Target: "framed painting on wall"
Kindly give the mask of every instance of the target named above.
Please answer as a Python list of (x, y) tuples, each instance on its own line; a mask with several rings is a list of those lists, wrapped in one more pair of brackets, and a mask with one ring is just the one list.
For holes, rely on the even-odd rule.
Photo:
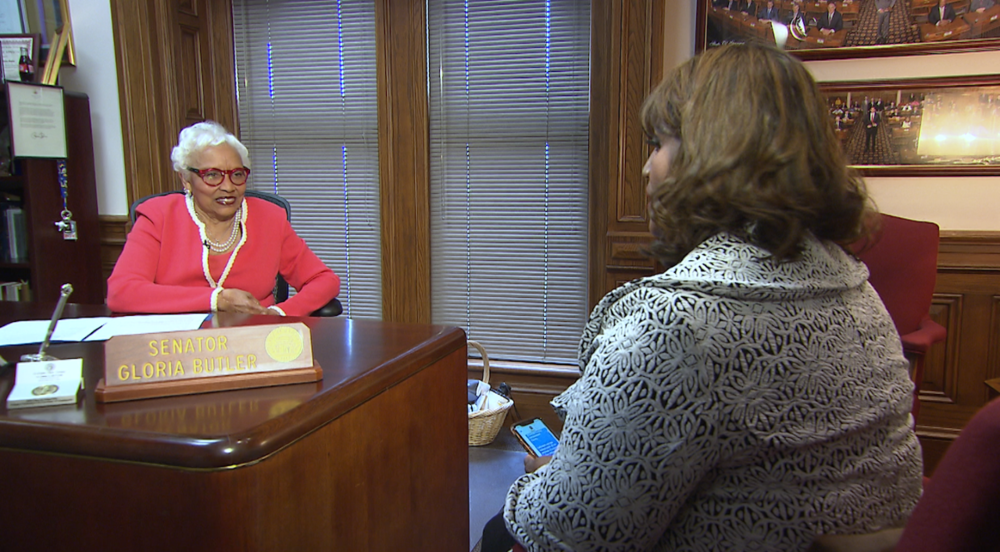
[(833, 0), (829, 1), (799, 0), (699, 0), (696, 16), (696, 52), (728, 42), (762, 41), (779, 45), (804, 60), (837, 59), (1000, 49), (1000, 0)]
[(933, 176), (956, 175), (963, 176), (1000, 175), (1000, 75), (972, 77), (921, 79), (878, 82), (829, 82), (820, 84), (828, 104), (831, 121), (850, 163), (867, 176)]

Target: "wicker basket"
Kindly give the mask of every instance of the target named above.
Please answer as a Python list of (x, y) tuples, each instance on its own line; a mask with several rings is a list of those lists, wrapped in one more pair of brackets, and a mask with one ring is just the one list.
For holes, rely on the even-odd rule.
[[(513, 406), (513, 400), (508, 400), (506, 404), (496, 409), (475, 412), (469, 414), (469, 446), (475, 446), (488, 445), (495, 439), (505, 419), (507, 411)], [(478, 350), (482, 357), (483, 363), (483, 375), (482, 380), (489, 385), (489, 360), (485, 349), (477, 342), (469, 340), (468, 344)]]

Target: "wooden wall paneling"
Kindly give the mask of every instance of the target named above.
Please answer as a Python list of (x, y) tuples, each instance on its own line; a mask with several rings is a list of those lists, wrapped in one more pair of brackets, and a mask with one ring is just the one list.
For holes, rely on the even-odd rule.
[(612, 77), (618, 73), (618, 59), (614, 54), (620, 34), (620, 26), (617, 22), (618, 10), (611, 9), (618, 4), (614, 1), (592, 2), (591, 43), (591, 60), (589, 152), (589, 276), (588, 296), (590, 305), (595, 305), (605, 293), (609, 252), (608, 242), (609, 202), (611, 184), (614, 180), (612, 160), (617, 158), (613, 130), (618, 128), (617, 103), (619, 80)]
[(129, 203), (138, 198), (169, 188), (164, 186), (172, 174), (169, 162), (169, 150), (176, 135), (170, 137), (165, 130), (168, 121), (173, 120), (172, 111), (176, 102), (171, 102), (162, 70), (165, 54), (161, 38), (165, 31), (163, 15), (157, 11), (158, 2), (150, 0), (111, 0), (112, 23), (114, 32), (121, 112), (127, 194)]
[(592, 113), (591, 126), (591, 266), (590, 302), (594, 304), (609, 291), (624, 281), (654, 273), (658, 266), (639, 252), (650, 239), (646, 209), (645, 184), (641, 171), (648, 153), (639, 118), (642, 103), (649, 92), (661, 80), (663, 59), (662, 44), (664, 4), (661, 0), (647, 0), (642, 2), (620, 2), (595, 3), (593, 8), (591, 105), (605, 107)]
[(931, 316), (948, 330), (945, 342), (934, 345), (925, 361), (925, 371), (920, 396), (922, 403), (917, 425), (917, 432), (924, 450), (925, 473), (931, 474), (948, 447), (968, 421), (989, 399), (985, 380), (996, 376), (999, 362), (998, 339), (1000, 335), (1000, 232), (952, 232), (942, 232), (938, 262), (938, 276)]
[(429, 150), (429, 118), (427, 101), (426, 30), (426, 4), (424, 0), (376, 0), (376, 56), (378, 68), (378, 118), (381, 201), (381, 226), (383, 301), (383, 321), (426, 323), (431, 321)]
[[(622, 42), (620, 50), (622, 75), (621, 79), (619, 111), (618, 164), (615, 209), (615, 218), (611, 223), (612, 230), (632, 230), (637, 224), (640, 230), (645, 230), (647, 226), (645, 183), (642, 172), (648, 153), (645, 137), (641, 129), (639, 114), (653, 78), (651, 74), (655, 60), (662, 59), (655, 52), (662, 52), (662, 48), (653, 47), (653, 38), (650, 34), (652, 23), (650, 15), (652, 6), (648, 3), (623, 2), (621, 6)], [(658, 70), (663, 65), (661, 61), (655, 64)]]
[(923, 378), (921, 383), (920, 398), (922, 402), (954, 403), (956, 399), (958, 366), (956, 357), (960, 347), (960, 331), (963, 308), (962, 295), (958, 294), (936, 293), (931, 308), (931, 318), (946, 328), (947, 334), (944, 342), (932, 348), (925, 359)]
[(193, 24), (184, 22), (184, 17), (178, 27), (178, 66), (191, 68), (191, 71), (181, 71), (178, 76), (179, 115), (183, 126), (188, 126), (205, 119), (206, 92), (211, 93), (211, 86), (206, 88), (201, 78), (204, 68), (202, 63), (203, 51), (202, 42), (206, 37), (197, 24), (199, 20), (194, 20)]
[(207, 13), (209, 23), (207, 27), (209, 50), (207, 54), (210, 64), (210, 78), (207, 82), (212, 92), (212, 108), (210, 117), (222, 124), (237, 136), (240, 136), (236, 83), (235, 52), (233, 29), (233, 15), (232, 0), (207, 0), (211, 10)]
[(130, 226), (128, 216), (122, 215), (99, 215), (100, 231), (100, 249), (102, 272), (105, 282), (112, 272), (124, 246)]
[(232, 9), (231, 0), (111, 0), (112, 21), (114, 30), (125, 153), (126, 184), (129, 203), (146, 195), (179, 188), (179, 183), (168, 156), (182, 128), (200, 120), (214, 119), (237, 134), (236, 122), (235, 73), (233, 62)]
[[(986, 379), (991, 379), (1000, 378), (1000, 294), (997, 294), (992, 297), (991, 314), (988, 335), (992, 336), (989, 341), (989, 346), (987, 358), (986, 375)], [(987, 403), (990, 395), (987, 390)]]

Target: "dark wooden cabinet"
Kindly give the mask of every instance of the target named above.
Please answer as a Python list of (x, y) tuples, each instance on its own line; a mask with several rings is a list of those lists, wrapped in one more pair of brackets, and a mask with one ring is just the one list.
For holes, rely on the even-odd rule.
[[(92, 131), (88, 96), (65, 91), (64, 96), (67, 143), (67, 205), (77, 223), (78, 240), (64, 240), (56, 224), (61, 218), (63, 203), (55, 159), (16, 159), (12, 164), (12, 176), (0, 176), (0, 190), (22, 208), (25, 216), (27, 240), (27, 257), (21, 262), (0, 261), (0, 280), (6, 282), (27, 281), (31, 298), (38, 301), (57, 301), (62, 284), (71, 283), (74, 289), (71, 299), (74, 303), (103, 304), (105, 295), (105, 282), (101, 271), (99, 226)], [(3, 126), (7, 126), (7, 109), (2, 109)]]

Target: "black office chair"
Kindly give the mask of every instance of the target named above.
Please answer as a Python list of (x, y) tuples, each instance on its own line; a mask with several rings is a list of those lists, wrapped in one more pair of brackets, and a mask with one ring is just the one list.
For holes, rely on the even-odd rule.
[[(291, 221), (291, 204), (284, 198), (278, 195), (247, 188), (244, 196), (261, 199), (282, 207), (285, 211), (287, 219)], [(324, 317), (332, 317), (340, 315), (343, 311), (342, 305), (337, 298), (333, 298), (328, 304), (313, 312), (311, 316)], [(287, 300), (289, 293), (289, 286), (279, 272), (277, 276), (274, 291), (275, 302), (279, 303)], [(130, 205), (129, 217), (132, 224), (136, 222), (136, 210), (138, 206), (149, 199), (170, 194), (183, 194), (183, 190), (174, 190), (150, 195), (139, 199)]]

